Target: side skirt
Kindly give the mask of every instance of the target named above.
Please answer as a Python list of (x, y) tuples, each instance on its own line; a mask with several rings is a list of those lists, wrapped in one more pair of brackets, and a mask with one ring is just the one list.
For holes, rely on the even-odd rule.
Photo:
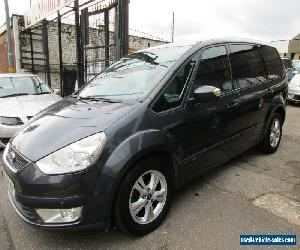
[(178, 187), (183, 186), (200, 177), (200, 176), (214, 168), (219, 166), (230, 160), (236, 156), (246, 151), (256, 145), (260, 142), (260, 138), (261, 132), (263, 128), (263, 124), (259, 124), (246, 130), (234, 136), (216, 144), (210, 147), (206, 148), (187, 158), (183, 160), (179, 167), (179, 174), (180, 178), (178, 181)]

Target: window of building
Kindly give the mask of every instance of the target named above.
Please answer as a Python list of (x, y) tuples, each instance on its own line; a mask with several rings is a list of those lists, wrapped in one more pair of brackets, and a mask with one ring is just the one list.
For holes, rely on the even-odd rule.
[(224, 92), (231, 91), (233, 87), (230, 68), (229, 61), (227, 53), (226, 46), (219, 46), (213, 47), (204, 50), (201, 56), (201, 60), (197, 69), (197, 70), (194, 82), (195, 88), (201, 85), (214, 86), (221, 89)]
[(229, 46), (231, 51), (230, 55), (230, 59), (232, 71), (232, 76), (234, 80), (236, 80), (240, 88), (244, 88), (267, 81), (266, 80), (266, 74), (264, 64), (262, 58), (260, 54), (260, 48), (258, 45), (242, 44), (234, 44)]

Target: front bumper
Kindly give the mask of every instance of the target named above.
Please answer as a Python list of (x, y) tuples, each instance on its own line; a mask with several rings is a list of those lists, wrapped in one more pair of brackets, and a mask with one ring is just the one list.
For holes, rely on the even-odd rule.
[(296, 102), (300, 102), (300, 90), (290, 89), (289, 87), (287, 99), (289, 101)]
[(297, 103), (300, 102), (300, 95), (288, 95), (287, 101), (288, 99), (288, 101)]
[(8, 193), (9, 199), (12, 205), (16, 212), (22, 220), (28, 224), (42, 229), (53, 230), (81, 230), (97, 228), (100, 229), (105, 229), (109, 226), (108, 222), (103, 221), (93, 224), (86, 224), (82, 223), (82, 219), (74, 222), (68, 223), (58, 223), (52, 224), (43, 222), (37, 213), (34, 208), (27, 207), (16, 201), (15, 197), (9, 192)]
[[(12, 205), (20, 217), (26, 222), (34, 226), (46, 229), (75, 229), (96, 228), (105, 229), (110, 226), (110, 211), (105, 205), (107, 202), (109, 205), (108, 194), (102, 195), (98, 188), (101, 188), (97, 183), (99, 175), (97, 166), (93, 166), (89, 170), (80, 173), (64, 175), (46, 175), (40, 172), (34, 163), (30, 163), (26, 168), (16, 172), (12, 170), (10, 165), (4, 158), (4, 164), (3, 169), (5, 173), (12, 182), (14, 187), (13, 192), (9, 191), (9, 197)], [(67, 209), (77, 207), (83, 207), (79, 221), (64, 223), (45, 223), (41, 218), (36, 211), (37, 208), (42, 209)]]

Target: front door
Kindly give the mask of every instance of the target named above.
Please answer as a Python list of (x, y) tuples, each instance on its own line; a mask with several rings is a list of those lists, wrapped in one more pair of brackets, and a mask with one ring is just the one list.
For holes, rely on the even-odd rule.
[[(218, 165), (233, 156), (236, 150), (228, 143), (235, 137), (238, 131), (239, 121), (237, 115), (239, 107), (238, 100), (240, 95), (236, 90), (232, 81), (230, 65), (228, 55), (227, 45), (217, 45), (203, 49), (199, 56), (199, 61), (194, 74), (190, 96), (186, 106), (186, 112), (188, 112), (188, 120), (186, 124), (186, 135), (189, 140), (185, 146), (187, 154), (184, 163), (189, 170), (185, 172), (187, 179), (192, 179), (198, 176), (207, 169)], [(221, 96), (216, 97), (214, 101), (208, 102), (203, 101), (199, 102), (193, 100), (193, 91), (197, 88), (202, 86), (213, 86), (221, 90)], [(191, 102), (197, 102), (192, 104)]]
[[(178, 153), (180, 164), (179, 174), (182, 185), (196, 178), (208, 168), (218, 165), (233, 155), (236, 150), (227, 143), (236, 135), (238, 128), (238, 120), (236, 115), (238, 111), (238, 102), (239, 95), (234, 86), (232, 80), (228, 55), (227, 44), (204, 48), (189, 61), (180, 67), (171, 79), (152, 108), (159, 116), (159, 128), (163, 127), (168, 137), (174, 139), (174, 145), (179, 145)], [(202, 102), (192, 101), (193, 97), (193, 91), (199, 86), (213, 86), (220, 89), (222, 94), (213, 101), (209, 102)]]

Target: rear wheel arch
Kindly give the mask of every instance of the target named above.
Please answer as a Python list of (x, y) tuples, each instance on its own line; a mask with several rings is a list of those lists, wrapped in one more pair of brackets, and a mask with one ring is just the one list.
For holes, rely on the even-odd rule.
[(271, 123), (272, 117), (273, 117), (275, 113), (279, 113), (282, 119), (282, 123), (283, 122), (285, 121), (286, 113), (285, 109), (283, 105), (283, 104), (274, 103), (269, 109), (265, 119), (264, 129), (263, 136), (266, 131), (265, 131), (269, 125), (270, 121)]
[[(283, 119), (280, 113), (275, 110), (272, 114), (272, 116), (269, 123), (265, 134), (260, 144), (258, 144), (258, 149), (263, 153), (270, 154), (275, 152), (278, 148), (281, 140)], [(277, 121), (278, 126), (276, 127), (275, 122)], [(274, 145), (273, 144), (274, 140), (277, 140)]]

